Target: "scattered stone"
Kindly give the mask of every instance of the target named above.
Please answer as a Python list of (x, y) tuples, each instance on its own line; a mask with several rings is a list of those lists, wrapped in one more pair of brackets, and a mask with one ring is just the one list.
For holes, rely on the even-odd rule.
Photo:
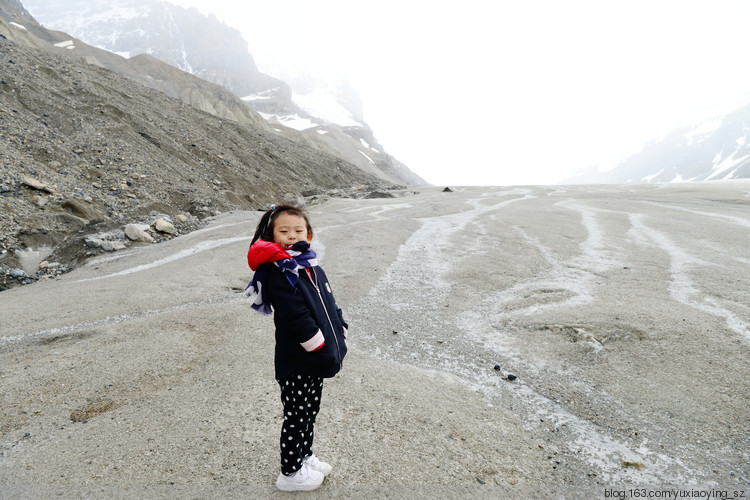
[(176, 220), (180, 223), (183, 223), (187, 221), (187, 217), (183, 214), (180, 214), (176, 216)]
[(644, 467), (644, 464), (640, 461), (636, 459), (628, 458), (627, 457), (623, 455), (621, 458), (622, 465), (627, 468), (630, 467), (637, 468), (635, 469), (640, 469)]
[(93, 235), (89, 235), (84, 239), (86, 246), (87, 246), (91, 248), (101, 248), (103, 241), (99, 238)]
[(153, 237), (144, 230), (138, 226), (134, 224), (128, 224), (124, 230), (126, 237), (133, 241), (146, 242), (153, 243), (154, 241)]
[(517, 376), (514, 374), (509, 372), (505, 372), (499, 364), (495, 364), (494, 366), (494, 370), (499, 372), (502, 377), (510, 381), (517, 379)]
[(177, 234), (177, 230), (175, 229), (174, 225), (167, 221), (163, 218), (159, 218), (154, 222), (153, 226), (157, 231), (169, 234)]
[(105, 218), (93, 208), (83, 202), (73, 198), (62, 201), (60, 207), (73, 215), (89, 221), (100, 221)]
[(10, 270), (10, 275), (15, 278), (23, 278), (27, 277), (27, 276), (26, 272), (21, 269), (16, 268)]
[(372, 191), (365, 196), (366, 199), (372, 199), (391, 198), (395, 198), (395, 194), (385, 191)]
[(32, 199), (34, 203), (41, 208), (42, 208), (48, 204), (50, 200), (46, 197), (42, 196), (36, 196)]
[(37, 190), (45, 191), (49, 193), (54, 193), (54, 190), (46, 184), (43, 183), (35, 179), (28, 177), (24, 177), (22, 180), (22, 184)]
[[(84, 241), (87, 247), (96, 249), (100, 249), (109, 252), (120, 250), (127, 248), (126, 241), (122, 241), (126, 239), (126, 233), (123, 231), (111, 231), (87, 236)], [(96, 255), (95, 251), (90, 255)]]

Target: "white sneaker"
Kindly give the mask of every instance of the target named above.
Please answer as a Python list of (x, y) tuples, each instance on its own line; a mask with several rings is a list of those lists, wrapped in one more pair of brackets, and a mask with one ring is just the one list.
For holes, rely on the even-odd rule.
[(324, 476), (329, 474), (332, 470), (332, 466), (325, 462), (320, 461), (313, 453), (302, 461), (310, 468), (323, 474)]
[(294, 474), (290, 476), (285, 475), (280, 473), (276, 483), (278, 489), (284, 491), (309, 491), (314, 490), (319, 487), (325, 478), (322, 473), (312, 469), (307, 464), (303, 463), (302, 467)]

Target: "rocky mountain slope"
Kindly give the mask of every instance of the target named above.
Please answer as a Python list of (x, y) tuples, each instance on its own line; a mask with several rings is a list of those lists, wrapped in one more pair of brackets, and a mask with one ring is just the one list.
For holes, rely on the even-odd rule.
[(290, 97), (290, 86), (259, 71), (241, 34), (213, 16), (205, 17), (195, 9), (186, 9), (164, 1), (146, 0), (110, 0), (106, 2), (93, 2), (89, 0), (24, 0), (23, 5), (40, 23), (49, 29), (62, 31), (93, 46), (116, 53), (126, 58), (147, 54), (181, 70), (222, 86), (241, 96), (259, 93), (271, 89), (276, 89)]
[[(63, 33), (48, 31), (35, 23), (17, 0), (0, 0), (0, 223), (0, 287), (4, 288), (63, 272), (92, 254), (136, 244), (133, 239), (165, 239), (200, 226), (201, 220), (216, 213), (236, 209), (260, 209), (281, 198), (298, 198), (329, 193), (348, 194), (400, 187), (323, 150), (277, 132), (232, 93), (144, 55), (128, 60), (89, 46)], [(40, 269), (33, 257), (45, 259)]]
[[(162, 0), (114, 0), (106, 2), (92, 2), (88, 0), (25, 0), (24, 4), (45, 26), (66, 32), (93, 46), (128, 57), (138, 57), (147, 54), (174, 67), (226, 88), (266, 118), (277, 131), (292, 139), (302, 140), (312, 147), (326, 151), (369, 172), (392, 182), (426, 186), (426, 182), (389, 154), (379, 145), (362, 115), (362, 103), (355, 91), (345, 84), (331, 86), (305, 79), (294, 78), (289, 84), (259, 72), (248, 49), (248, 45), (239, 32), (213, 16), (205, 16), (195, 9), (187, 9)], [(320, 107), (321, 98), (326, 99), (325, 110)]]
[(573, 181), (608, 183), (653, 183), (742, 179), (750, 178), (750, 104), (746, 104), (726, 114), (710, 118), (690, 126), (678, 128), (665, 136), (646, 145), (641, 151), (625, 160), (614, 169), (607, 172), (587, 174), (577, 178)]

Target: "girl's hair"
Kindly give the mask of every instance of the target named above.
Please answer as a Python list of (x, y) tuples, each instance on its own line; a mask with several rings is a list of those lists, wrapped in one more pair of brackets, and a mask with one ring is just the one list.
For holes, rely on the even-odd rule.
[(259, 239), (274, 242), (273, 231), (276, 219), (280, 214), (285, 212), (291, 215), (302, 217), (306, 223), (308, 234), (312, 233), (312, 228), (309, 219), (307, 215), (302, 207), (288, 204), (283, 204), (279, 205), (275, 205), (269, 210), (264, 213), (259, 222), (254, 236), (251, 243), (255, 243)]

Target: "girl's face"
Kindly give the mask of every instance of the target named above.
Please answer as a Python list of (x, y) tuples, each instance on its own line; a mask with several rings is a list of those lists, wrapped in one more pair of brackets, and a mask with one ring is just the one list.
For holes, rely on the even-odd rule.
[(274, 225), (273, 234), (274, 242), (285, 247), (290, 246), (299, 241), (307, 241), (309, 244), (312, 240), (313, 236), (312, 232), (308, 232), (306, 220), (302, 217), (297, 215), (293, 215), (287, 212), (283, 212), (276, 217)]

